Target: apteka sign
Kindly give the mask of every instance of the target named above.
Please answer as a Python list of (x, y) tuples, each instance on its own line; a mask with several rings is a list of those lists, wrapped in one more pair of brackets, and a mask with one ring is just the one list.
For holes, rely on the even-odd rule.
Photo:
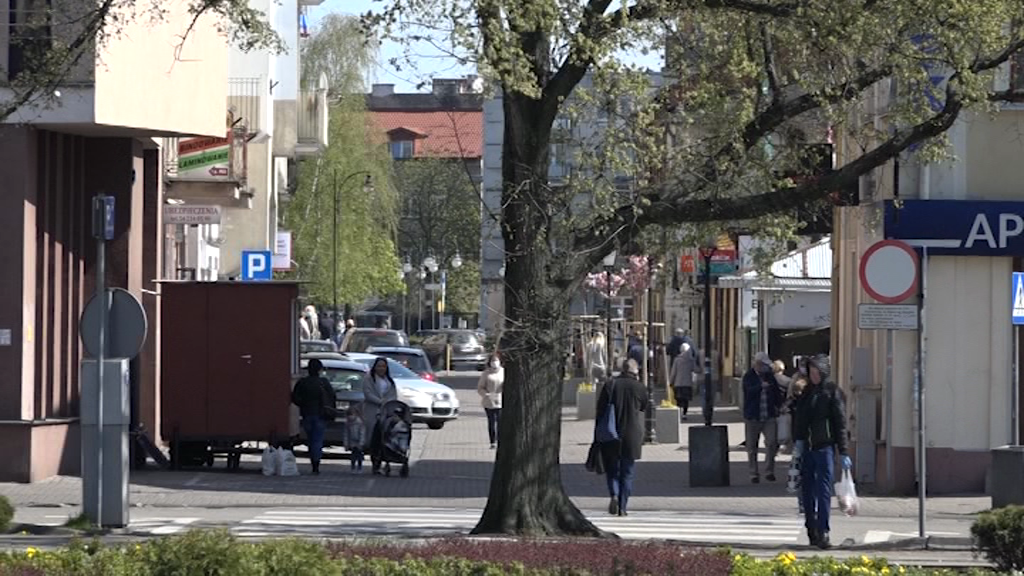
[(929, 254), (936, 255), (1019, 256), (1024, 255), (1024, 202), (1005, 202), (938, 200), (907, 200), (897, 203), (890, 201), (885, 204), (885, 238), (900, 240), (916, 248), (927, 248)]

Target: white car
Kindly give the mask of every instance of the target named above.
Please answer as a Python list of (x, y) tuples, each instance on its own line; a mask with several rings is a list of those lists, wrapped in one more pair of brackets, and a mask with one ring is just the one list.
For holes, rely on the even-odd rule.
[[(449, 387), (438, 382), (426, 380), (393, 359), (387, 358), (390, 373), (397, 386), (400, 400), (409, 405), (414, 422), (426, 423), (430, 429), (441, 429), (446, 422), (456, 419), (459, 414), (460, 404), (455, 392)], [(345, 355), (352, 361), (371, 367), (376, 360), (384, 357), (371, 354), (350, 352)]]

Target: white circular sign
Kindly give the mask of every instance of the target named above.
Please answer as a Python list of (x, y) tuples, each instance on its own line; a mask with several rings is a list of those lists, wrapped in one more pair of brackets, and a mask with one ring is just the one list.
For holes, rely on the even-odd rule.
[(894, 240), (884, 240), (873, 245), (864, 253), (860, 265), (860, 280), (865, 290), (871, 297), (880, 302), (890, 304), (898, 303), (913, 296), (917, 288), (918, 278), (918, 257), (914, 249), (905, 243)]

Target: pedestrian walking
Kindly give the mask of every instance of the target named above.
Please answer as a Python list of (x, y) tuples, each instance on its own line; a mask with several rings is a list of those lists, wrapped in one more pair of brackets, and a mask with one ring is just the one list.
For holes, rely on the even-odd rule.
[(303, 309), (303, 314), (300, 320), (300, 338), (304, 340), (319, 340), (320, 336), (318, 316), (314, 305), (308, 305)]
[(364, 446), (366, 442), (366, 426), (361, 403), (350, 404), (347, 415), (346, 424), (347, 444), (351, 453), (351, 470), (355, 473), (362, 473), (364, 457)]
[(504, 371), (497, 353), (492, 353), (489, 358), (487, 366), (478, 381), (477, 391), (481, 398), (487, 417), (488, 433), (491, 449), (496, 449), (499, 438), (499, 424), (502, 406), (502, 392), (504, 377)]
[(811, 359), (808, 364), (808, 384), (797, 401), (794, 416), (795, 450), (801, 453), (801, 477), (805, 519), (805, 525), (810, 543), (822, 549), (829, 549), (830, 511), (834, 473), (835, 453), (840, 452), (842, 469), (851, 470), (852, 462), (848, 455), (846, 438), (844, 406), (830, 378), (830, 361), (827, 355), (822, 354)]
[(306, 435), (313, 475), (318, 475), (319, 471), (327, 422), (333, 421), (336, 415), (336, 395), (328, 380), (322, 376), (323, 364), (319, 359), (311, 359), (307, 366), (308, 374), (297, 382), (293, 388), (291, 400), (299, 408), (301, 419), (301, 426)]
[(762, 435), (765, 440), (766, 455), (765, 478), (769, 481), (775, 481), (774, 467), (777, 448), (777, 419), (783, 396), (773, 372), (772, 361), (766, 352), (758, 352), (755, 356), (752, 368), (743, 376), (745, 433), (745, 447), (747, 451), (749, 472), (752, 484), (760, 483), (760, 476), (758, 462), (759, 442)]
[(326, 340), (333, 340), (334, 329), (333, 328), (333, 323), (331, 319), (325, 315), (321, 315), (318, 320), (318, 325), (319, 339)]
[[(787, 484), (787, 491), (797, 496), (799, 514), (804, 515), (804, 503), (802, 491), (801, 464), (803, 446), (794, 442), (793, 445)], [(807, 384), (807, 377), (798, 372), (791, 380), (784, 408), (791, 416), (789, 423), (790, 428), (789, 434), (792, 438), (795, 434), (792, 418), (799, 400)], [(780, 423), (780, 427), (784, 424)]]
[(397, 386), (390, 374), (388, 361), (384, 358), (378, 356), (365, 378), (363, 385), (364, 400), (363, 407), (363, 416), (365, 423), (365, 438), (364, 447), (370, 450), (373, 474), (380, 474), (380, 463), (377, 448), (380, 442), (380, 430), (378, 425), (382, 405), (390, 401), (398, 400)]
[(775, 360), (773, 363), (773, 372), (780, 389), (780, 393), (783, 399), (778, 418), (778, 433), (777, 442), (779, 446), (779, 452), (783, 454), (790, 454), (792, 451), (792, 420), (788, 401), (791, 396), (791, 389), (792, 379), (785, 374), (786, 364), (781, 360)]
[(589, 382), (595, 385), (606, 377), (607, 373), (607, 353), (605, 337), (601, 332), (595, 332), (588, 342), (586, 349), (586, 356), (588, 368)]
[(611, 424), (614, 439), (600, 442), (601, 451), (610, 498), (609, 514), (626, 517), (635, 474), (635, 462), (641, 458), (644, 435), (644, 416), (647, 409), (647, 392), (639, 380), (640, 367), (634, 359), (627, 359), (622, 372), (602, 389), (598, 402), (598, 412), (595, 424), (595, 441), (600, 440), (598, 426)]
[(677, 328), (674, 332), (674, 334), (666, 348), (666, 354), (668, 355), (670, 362), (670, 368), (677, 357), (681, 354), (683, 345), (685, 341), (685, 331), (681, 328)]
[(693, 395), (694, 377), (697, 370), (697, 361), (698, 353), (691, 340), (684, 336), (680, 345), (679, 352), (671, 364), (670, 377), (677, 406), (681, 409), (680, 421), (686, 421), (689, 405)]

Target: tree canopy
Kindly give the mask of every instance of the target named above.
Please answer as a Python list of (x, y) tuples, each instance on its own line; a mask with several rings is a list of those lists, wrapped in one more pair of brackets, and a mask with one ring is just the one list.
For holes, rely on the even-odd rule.
[[(397, 223), (397, 194), (391, 180), (391, 160), (382, 141), (369, 124), (363, 94), (368, 65), (375, 60), (374, 44), (363, 41), (356, 18), (333, 15), (325, 19), (323, 27), (316, 30), (304, 54), (303, 74), (317, 76), (326, 69), (334, 83), (329, 88), (332, 98), (328, 149), (320, 157), (303, 160), (299, 167), (299, 182), (294, 196), (288, 200), (283, 215), (283, 226), (293, 232), (293, 251), (297, 265), (296, 278), (309, 282), (309, 295), (315, 301), (327, 304), (334, 302), (358, 305), (369, 297), (400, 293), (404, 289), (396, 249)], [(338, 246), (334, 247), (335, 192), (338, 197)], [(338, 259), (337, 292), (335, 296), (334, 257)], [(307, 75), (302, 82), (312, 80)]]

